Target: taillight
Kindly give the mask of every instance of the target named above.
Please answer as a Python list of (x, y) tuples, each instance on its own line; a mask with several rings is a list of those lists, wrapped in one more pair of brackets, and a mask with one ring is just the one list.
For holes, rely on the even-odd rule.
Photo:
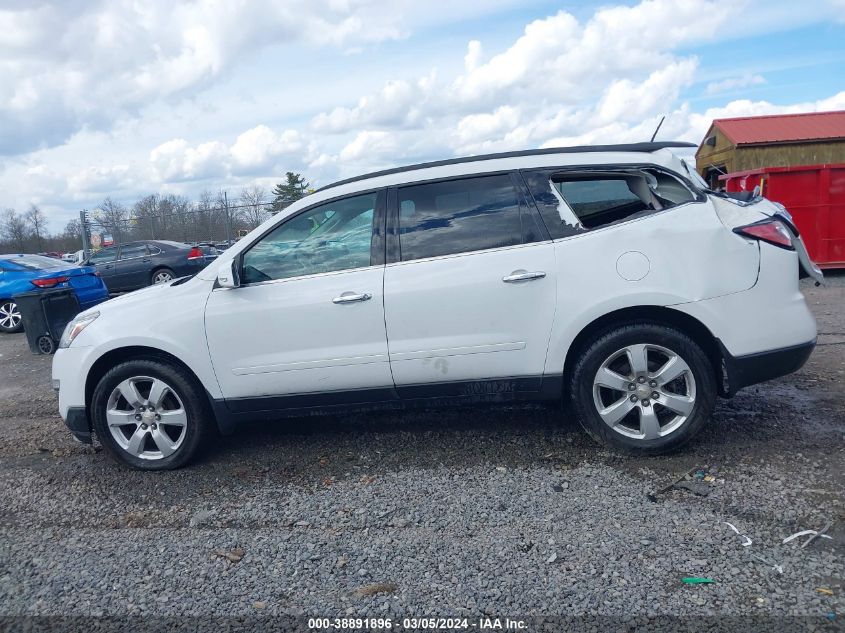
[(794, 250), (792, 239), (792, 235), (787, 227), (781, 222), (777, 220), (767, 220), (753, 224), (735, 228), (734, 232), (742, 236), (763, 241), (788, 250)]
[(203, 258), (202, 250), (198, 247), (192, 247), (189, 252), (187, 258), (189, 260), (191, 260)]
[(59, 284), (67, 282), (69, 278), (62, 276), (64, 277), (59, 277), (39, 279), (35, 279), (31, 280), (34, 285), (40, 288), (50, 288), (54, 287)]

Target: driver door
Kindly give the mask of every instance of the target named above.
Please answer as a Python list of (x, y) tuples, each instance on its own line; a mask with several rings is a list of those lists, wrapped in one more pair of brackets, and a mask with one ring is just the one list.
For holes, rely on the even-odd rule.
[(387, 397), (394, 392), (386, 341), (383, 298), (384, 252), (384, 192), (375, 192), (340, 199), (311, 208), (283, 221), (241, 255), (241, 286), (237, 288), (215, 288), (206, 306), (206, 332), (213, 365), (227, 405), (232, 411), (241, 412), (360, 402)]
[(113, 292), (119, 290), (116, 277), (116, 260), (118, 247), (106, 247), (91, 255), (85, 265), (95, 266), (98, 273), (105, 284), (109, 292)]

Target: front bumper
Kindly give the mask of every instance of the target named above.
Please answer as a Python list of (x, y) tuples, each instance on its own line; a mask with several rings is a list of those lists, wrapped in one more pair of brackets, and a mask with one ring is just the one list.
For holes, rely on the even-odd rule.
[(723, 344), (719, 341), (723, 360), (721, 392), (727, 396), (732, 396), (741, 388), (793, 373), (802, 367), (807, 361), (815, 347), (816, 340), (801, 344), (778, 349), (735, 357), (730, 354)]
[(90, 423), (85, 407), (70, 407), (67, 412), (65, 423), (68, 428), (76, 439), (81, 442), (87, 444), (92, 444), (92, 432)]

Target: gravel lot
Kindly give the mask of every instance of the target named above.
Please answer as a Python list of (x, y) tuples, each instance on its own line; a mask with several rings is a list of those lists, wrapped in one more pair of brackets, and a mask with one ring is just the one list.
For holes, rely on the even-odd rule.
[[(825, 629), (842, 627), (845, 520), (845, 275), (831, 275), (829, 287), (804, 289), (819, 321), (820, 345), (801, 373), (749, 389), (719, 405), (710, 428), (680, 455), (632, 460), (601, 449), (557, 411), (530, 407), (505, 407), (302, 419), (245, 429), (224, 441), (195, 466), (176, 472), (145, 474), (121, 468), (100, 451), (74, 443), (61, 423), (49, 381), (50, 359), (30, 355), (23, 335), (0, 336), (0, 616), (129, 616), (138, 622), (153, 616), (267, 616), (287, 614), (328, 617), (519, 616), (547, 615), (637, 617), (672, 616), (756, 616), (748, 621), (780, 629), (779, 617), (796, 616), (791, 627)], [(706, 497), (676, 488), (650, 501), (646, 495), (697, 465), (716, 477)], [(830, 536), (801, 549), (803, 538), (782, 545), (786, 535), (830, 523)], [(707, 576), (713, 584), (686, 585), (682, 577)], [(729, 522), (754, 542), (749, 546), (723, 522)], [(0, 626), (11, 630), (16, 621), (6, 618)]]

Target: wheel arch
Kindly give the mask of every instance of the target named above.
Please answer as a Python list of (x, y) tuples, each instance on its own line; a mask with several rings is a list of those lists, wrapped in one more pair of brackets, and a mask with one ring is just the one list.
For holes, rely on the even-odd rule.
[(173, 354), (157, 348), (139, 345), (132, 345), (109, 350), (101, 356), (93, 363), (86, 376), (85, 389), (85, 405), (87, 410), (91, 411), (91, 402), (94, 391), (102, 378), (110, 369), (123, 362), (131, 360), (154, 360), (167, 362), (186, 372), (195, 382), (202, 391), (210, 413), (214, 416), (216, 425), (221, 432), (227, 432), (229, 428), (221, 418), (219, 409), (211, 395), (204, 387), (202, 381), (189, 365)]
[(157, 273), (163, 270), (169, 271), (175, 275), (176, 274), (172, 266), (162, 263), (158, 263), (154, 267), (150, 269), (149, 276), (151, 280), (155, 275)]
[(564, 364), (563, 385), (568, 385), (576, 361), (589, 342), (605, 331), (618, 326), (639, 322), (655, 323), (675, 328), (688, 336), (701, 347), (711, 363), (720, 395), (728, 395), (723, 366), (723, 356), (719, 341), (705, 325), (690, 315), (668, 307), (652, 305), (641, 305), (614, 310), (595, 319), (584, 327), (574, 338), (567, 351)]

